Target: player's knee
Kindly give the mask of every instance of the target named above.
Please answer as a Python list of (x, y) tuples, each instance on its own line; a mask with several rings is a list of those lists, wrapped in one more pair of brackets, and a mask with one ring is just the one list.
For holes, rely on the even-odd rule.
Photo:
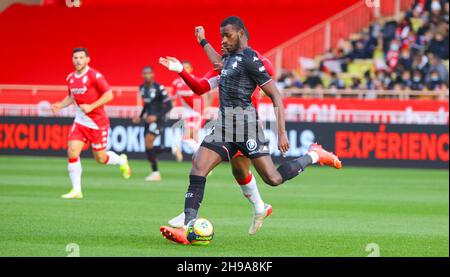
[(72, 158), (70, 159), (77, 158), (79, 156), (79, 152), (73, 149), (70, 149), (70, 147), (67, 151), (68, 158)]
[(193, 163), (190, 173), (190, 175), (203, 176), (207, 175), (205, 174), (204, 174), (203, 170), (199, 167), (194, 164)]
[(195, 160), (193, 160), (192, 165), (192, 167), (190, 173), (192, 175), (201, 176), (205, 176), (210, 172), (205, 172), (205, 169), (198, 164)]
[(240, 168), (232, 168), (232, 173), (235, 179), (238, 180), (243, 180), (247, 178), (248, 172), (249, 171), (243, 170)]
[(281, 185), (283, 181), (281, 176), (278, 174), (269, 174), (271, 175), (262, 176), (262, 180), (263, 179), (265, 183), (271, 186), (277, 186)]
[(107, 159), (107, 155), (105, 154), (101, 154), (99, 155), (95, 155), (95, 157), (94, 157), (97, 163), (101, 164), (105, 164)]
[(153, 149), (153, 144), (147, 143), (146, 144), (146, 150), (150, 150)]

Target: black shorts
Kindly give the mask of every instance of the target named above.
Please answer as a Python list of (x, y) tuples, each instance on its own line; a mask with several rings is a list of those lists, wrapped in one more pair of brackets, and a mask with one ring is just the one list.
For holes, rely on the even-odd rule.
[(235, 155), (239, 151), (249, 159), (255, 159), (264, 156), (270, 155), (269, 149), (262, 133), (251, 138), (247, 137), (242, 142), (228, 141), (220, 138), (222, 137), (214, 128), (209, 135), (207, 135), (201, 144), (201, 146), (205, 147), (215, 152), (221, 156), (223, 160), (231, 160)]
[(160, 122), (154, 122), (152, 123), (145, 123), (144, 126), (144, 135), (151, 134), (155, 136), (157, 136), (161, 135), (164, 130), (163, 124)]

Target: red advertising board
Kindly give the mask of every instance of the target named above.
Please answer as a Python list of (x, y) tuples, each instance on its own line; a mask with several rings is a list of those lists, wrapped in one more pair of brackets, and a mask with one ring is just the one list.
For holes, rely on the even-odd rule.
[[(448, 169), (449, 161), (449, 134), (447, 126), (437, 125), (364, 124), (350, 123), (304, 123), (286, 122), (286, 128), (291, 147), (285, 158), (294, 158), (306, 153), (311, 143), (318, 142), (339, 155), (345, 166), (376, 166), (426, 168), (439, 168)], [(66, 156), (67, 135), (73, 119), (69, 118), (43, 117), (1, 117), (0, 122), (0, 154), (15, 155)], [(143, 131), (143, 127), (139, 125), (132, 125), (129, 119), (112, 119), (108, 142), (108, 148), (120, 153), (127, 153), (130, 158), (144, 159), (145, 145)], [(267, 127), (265, 134), (270, 151), (275, 161), (280, 161), (284, 159), (277, 149), (277, 141), (276, 132)], [(169, 147), (174, 143), (178, 143), (176, 132), (181, 130), (173, 129), (172, 125), (175, 121), (166, 122), (166, 127), (160, 141), (164, 146)], [(192, 152), (186, 148), (184, 152), (188, 161)], [(172, 155), (165, 155), (162, 159), (172, 159)], [(205, 135), (208, 130), (203, 130)]]
[[(398, 124), (421, 124), (448, 125), (449, 119), (449, 105), (448, 100), (420, 100), (376, 99), (372, 100), (366, 99), (342, 98), (338, 99), (332, 98), (313, 98), (285, 97), (284, 102), (286, 113), (286, 120), (294, 122), (325, 122), (348, 123), (375, 123)], [(32, 88), (14, 89), (0, 86), (0, 115), (9, 116), (15, 115), (53, 116), (49, 111), (50, 104), (63, 98), (66, 94), (65, 86), (55, 87), (51, 86), (38, 88), (38, 90)], [(131, 117), (139, 113), (141, 103), (137, 87), (113, 87), (115, 97), (113, 101), (105, 107), (111, 117)], [(267, 97), (262, 97), (260, 108), (260, 115), (263, 120), (274, 120), (271, 100)], [(211, 106), (218, 107), (217, 92)], [(70, 109), (61, 114), (65, 116), (73, 116)], [(172, 111), (171, 118), (176, 118), (176, 112)], [(180, 108), (181, 104), (177, 103)]]

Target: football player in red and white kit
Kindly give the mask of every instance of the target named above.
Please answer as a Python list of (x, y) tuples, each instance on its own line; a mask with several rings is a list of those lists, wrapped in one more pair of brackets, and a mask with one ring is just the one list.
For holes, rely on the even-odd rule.
[[(175, 79), (172, 84), (174, 88), (174, 96), (180, 100), (184, 108), (183, 116), (184, 124), (182, 141), (183, 145), (190, 149), (191, 153), (195, 153), (200, 145), (199, 141), (199, 131), (202, 126), (202, 116), (203, 112), (206, 107), (206, 94), (201, 96), (197, 95), (189, 88), (181, 77)], [(194, 77), (192, 64), (188, 61), (183, 61), (181, 64), (186, 72)], [(181, 148), (177, 146), (175, 147), (178, 155), (182, 155)]]
[[(231, 158), (232, 172), (244, 196), (248, 199), (252, 206), (254, 214), (252, 223), (249, 230), (249, 235), (254, 235), (261, 227), (265, 218), (272, 213), (272, 206), (264, 203), (261, 197), (254, 177), (250, 170), (251, 161), (239, 151)], [(205, 93), (214, 89), (218, 86), (218, 79), (220, 75), (222, 56), (216, 52), (214, 48), (208, 43), (203, 46), (205, 52), (210, 60), (214, 65), (215, 69), (210, 70), (206, 75), (199, 79), (188, 73), (179, 63), (177, 59), (173, 58), (160, 58), (160, 62), (170, 70), (178, 72), (184, 83), (196, 94), (202, 95)], [(183, 226), (185, 215), (183, 213), (168, 221), (170, 225), (177, 228)], [(260, 59), (263, 63), (268, 73), (272, 76), (274, 75), (274, 69), (272, 63), (265, 57), (258, 55)], [(252, 102), (256, 110), (258, 110), (260, 99), (260, 88), (257, 87), (252, 96)], [(196, 27), (196, 34), (199, 44), (205, 39), (205, 33), (203, 27)], [(226, 55), (226, 50), (222, 48), (222, 53)], [(174, 70), (177, 66), (179, 70)]]
[(130, 178), (131, 171), (126, 154), (119, 155), (112, 151), (106, 151), (109, 126), (109, 119), (104, 110), (104, 105), (113, 99), (113, 93), (108, 83), (103, 75), (94, 69), (89, 67), (90, 58), (88, 52), (85, 48), (75, 48), (73, 51), (73, 63), (76, 70), (67, 76), (66, 81), (68, 88), (68, 94), (63, 100), (52, 105), (52, 109), (55, 114), (62, 109), (72, 104), (76, 106), (76, 113), (74, 122), (68, 136), (68, 170), (72, 185), (72, 189), (69, 193), (62, 195), (62, 198), (69, 199), (79, 199), (83, 197), (81, 187), (81, 181), (82, 169), (79, 156), (86, 143), (91, 143), (94, 158), (99, 164), (114, 165), (119, 165), (122, 172), (122, 176), (126, 179)]

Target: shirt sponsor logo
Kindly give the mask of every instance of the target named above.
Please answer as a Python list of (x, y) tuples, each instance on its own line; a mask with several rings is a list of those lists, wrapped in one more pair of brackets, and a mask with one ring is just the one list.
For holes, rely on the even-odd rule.
[(81, 87), (83, 88), (70, 88), (70, 92), (75, 95), (76, 94), (83, 94), (87, 91), (87, 87), (85, 86)]

